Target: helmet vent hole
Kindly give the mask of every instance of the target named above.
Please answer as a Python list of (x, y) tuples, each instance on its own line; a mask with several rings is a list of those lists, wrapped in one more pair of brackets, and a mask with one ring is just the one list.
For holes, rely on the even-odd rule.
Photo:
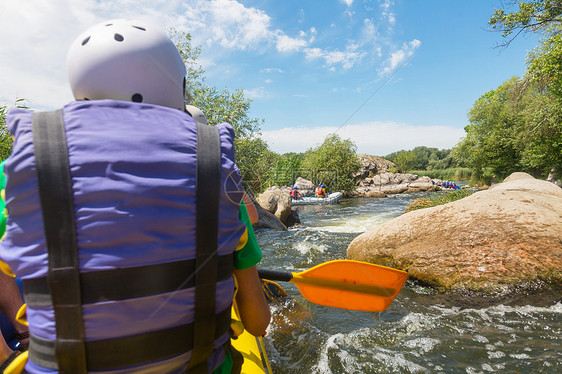
[(144, 31), (146, 31), (146, 29), (142, 27), (138, 26), (133, 26), (134, 28)]
[(114, 24), (110, 23), (105, 25), (107, 28), (107, 26), (111, 26)]
[(89, 42), (90, 38), (90, 36), (89, 36), (83, 40), (81, 44), (83, 46)]
[(121, 34), (115, 33), (114, 35), (114, 39), (119, 42), (121, 42), (125, 39), (124, 38)]
[(143, 100), (143, 96), (141, 94), (137, 93), (135, 93), (132, 97), (132, 101), (135, 102), (142, 102)]
[(91, 100), (89, 98), (85, 97), (84, 96), (83, 100), (87, 101)]

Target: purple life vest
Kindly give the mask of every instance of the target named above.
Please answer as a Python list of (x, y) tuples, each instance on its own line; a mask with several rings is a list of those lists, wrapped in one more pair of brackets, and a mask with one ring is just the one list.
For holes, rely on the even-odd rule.
[[(153, 105), (107, 100), (71, 102), (62, 109), (67, 140), (75, 212), (80, 272), (88, 275), (118, 269), (130, 269), (157, 264), (170, 265), (195, 259), (196, 199), (196, 162), (197, 136), (195, 123), (190, 116), (177, 110)], [(0, 258), (9, 265), (18, 278), (31, 283), (47, 276), (48, 260), (41, 207), (38, 192), (32, 131), (32, 112), (15, 108), (7, 116), (8, 128), (15, 138), (12, 154), (5, 163), (7, 220), (6, 234), (0, 245)], [(83, 304), (83, 317), (86, 342), (132, 337), (172, 329), (193, 323), (195, 286), (165, 292), (115, 300), (100, 300)], [(238, 218), (239, 206), (243, 193), (239, 172), (234, 163), (234, 131), (228, 123), (218, 124), (221, 150), (221, 195), (219, 206), (218, 255), (226, 258), (234, 252), (245, 227)], [(52, 304), (28, 303), (27, 316), (32, 336), (47, 341), (55, 340), (56, 332)], [(107, 370), (112, 373), (153, 372), (182, 372), (190, 360), (191, 350), (155, 362), (142, 363)], [(216, 314), (230, 314), (234, 285), (232, 275), (216, 282)], [(209, 371), (214, 370), (224, 360), (224, 346), (231, 336), (227, 333), (216, 338), (213, 352), (208, 361)], [(30, 359), (25, 368), (31, 373), (57, 372)], [(186, 282), (194, 274), (185, 274)], [(151, 341), (155, 348), (159, 341)]]

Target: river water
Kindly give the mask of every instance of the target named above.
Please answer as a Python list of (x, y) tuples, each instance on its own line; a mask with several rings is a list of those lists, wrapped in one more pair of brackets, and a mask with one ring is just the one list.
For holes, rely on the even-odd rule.
[[(558, 294), (553, 301), (540, 303), (478, 302), (457, 296), (438, 295), (431, 289), (409, 281), (387, 311), (376, 313), (350, 311), (314, 305), (305, 300), (293, 284), (282, 283), (292, 300), (272, 307), (274, 317), (265, 341), (274, 373), (553, 373), (562, 373), (562, 303)], [(424, 193), (394, 195), (384, 198), (366, 198), (344, 199), (336, 205), (298, 207), (302, 224), (286, 231), (258, 230), (257, 237), (264, 254), (261, 268), (298, 272), (329, 260), (345, 259), (347, 246), (355, 237), (369, 229), (400, 215), (412, 200)]]

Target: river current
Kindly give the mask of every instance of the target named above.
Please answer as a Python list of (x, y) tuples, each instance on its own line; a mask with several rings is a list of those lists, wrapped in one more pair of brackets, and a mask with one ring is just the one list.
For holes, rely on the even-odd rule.
[[(438, 295), (431, 289), (409, 280), (388, 310), (378, 313), (349, 311), (315, 305), (304, 299), (293, 284), (282, 283), (292, 300), (272, 307), (274, 317), (265, 342), (274, 373), (519, 373), (562, 373), (562, 302), (558, 301), (528, 305), (524, 303), (474, 303), (457, 296)], [(424, 195), (420, 193), (394, 195), (384, 198), (366, 198), (344, 199), (335, 205), (298, 207), (302, 224), (283, 232), (270, 230), (257, 230), (257, 238), (264, 254), (261, 268), (298, 272), (329, 260), (345, 259), (347, 246), (358, 235), (403, 213), (405, 208), (413, 199)]]

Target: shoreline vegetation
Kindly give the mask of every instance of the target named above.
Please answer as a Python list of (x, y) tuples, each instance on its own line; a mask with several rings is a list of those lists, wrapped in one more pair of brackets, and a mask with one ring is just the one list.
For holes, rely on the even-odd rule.
[(444, 191), (444, 193), (435, 193), (427, 197), (419, 198), (412, 201), (406, 208), (404, 214), (415, 210), (427, 208), (445, 204), (462, 199), (471, 195), (478, 191), (475, 189), (460, 189), (462, 190), (448, 191)]
[(447, 180), (456, 181), (469, 181), (471, 178), (473, 173), (472, 169), (468, 168), (460, 167), (456, 167), (452, 168), (443, 169), (435, 170), (412, 170), (408, 172), (421, 176), (427, 176), (433, 179)]

